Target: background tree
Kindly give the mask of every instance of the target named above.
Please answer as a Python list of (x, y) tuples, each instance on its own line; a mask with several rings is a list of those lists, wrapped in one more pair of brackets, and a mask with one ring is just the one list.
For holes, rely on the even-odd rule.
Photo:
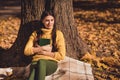
[[(65, 37), (66, 43), (67, 52), (67, 56), (73, 57), (74, 58), (78, 58), (82, 56), (84, 54), (90, 50), (87, 46), (82, 40), (79, 36), (77, 30), (77, 28), (75, 26), (73, 12), (73, 7), (72, 0), (21, 0), (21, 23), (17, 39), (16, 40), (11, 48), (2, 54), (0, 56), (1, 57), (0, 66), (22, 66), (27, 64), (25, 63), (29, 63), (29, 58), (23, 55), (24, 48), (27, 41), (32, 32), (36, 29), (37, 29), (37, 26), (39, 26), (39, 21), (41, 14), (44, 11), (42, 10), (53, 9), (56, 17), (56, 24), (58, 29), (60, 29), (63, 33)], [(4, 58), (5, 56), (10, 56), (5, 58)]]

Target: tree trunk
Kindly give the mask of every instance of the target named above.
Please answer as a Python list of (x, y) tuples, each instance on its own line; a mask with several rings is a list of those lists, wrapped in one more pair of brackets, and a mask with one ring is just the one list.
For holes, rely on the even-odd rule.
[[(23, 53), (25, 45), (29, 37), (35, 28), (33, 27), (37, 26), (38, 22), (37, 20), (39, 20), (42, 12), (44, 9), (45, 4), (43, 3), (45, 3), (44, 0), (21, 0), (21, 23), (19, 31), (17, 37), (16, 41), (14, 43), (11, 48), (7, 50), (2, 54), (0, 54), (0, 58), (1, 58), (0, 62), (0, 66), (3, 67), (14, 66), (12, 67), (17, 66), (23, 66), (27, 64), (27, 62), (28, 64), (30, 60), (31, 59), (23, 55), (24, 51)], [(7, 58), (3, 58), (5, 57), (7, 56)]]
[[(0, 64), (1, 67), (4, 66), (23, 66), (30, 62), (29, 58), (23, 55), (24, 48), (27, 41), (32, 32), (38, 28), (35, 26), (39, 26), (39, 21), (42, 12), (46, 9), (53, 9), (56, 17), (57, 28), (61, 30), (64, 34), (66, 42), (67, 53), (67, 57), (68, 56), (75, 58), (81, 57), (84, 54), (89, 51), (89, 49), (85, 43), (82, 40), (79, 36), (78, 33), (77, 29), (74, 24), (73, 7), (72, 0), (21, 0), (21, 25), (19, 31), (18, 36), (15, 42), (11, 48), (2, 54), (0, 54), (0, 59), (1, 57)], [(7, 55), (7, 58), (3, 58), (6, 57)]]
[(60, 29), (64, 34), (66, 40), (67, 56), (73, 57), (74, 58), (78, 58), (82, 57), (85, 53), (90, 51), (90, 50), (87, 45), (83, 42), (79, 35), (76, 26), (75, 28), (74, 18), (73, 11), (73, 7), (72, 0), (54, 0), (54, 5), (55, 3), (54, 7), (54, 11), (55, 11), (57, 26), (59, 30)]

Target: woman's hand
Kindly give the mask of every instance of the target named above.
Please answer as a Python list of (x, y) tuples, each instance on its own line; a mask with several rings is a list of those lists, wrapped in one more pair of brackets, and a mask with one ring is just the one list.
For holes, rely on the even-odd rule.
[(33, 47), (33, 53), (38, 53), (42, 51), (44, 50), (40, 47), (42, 46), (36, 45), (37, 46)]
[(42, 50), (40, 53), (37, 54), (41, 54), (47, 56), (54, 57), (54, 53), (52, 51), (52, 46), (48, 45), (44, 45), (46, 46), (41, 46)]
[(42, 46), (36, 45), (36, 47), (33, 47), (33, 53), (39, 54), (43, 54), (43, 55), (47, 52), (51, 52), (52, 50), (52, 46), (48, 45)]
[(46, 46), (41, 46), (42, 50), (44, 51), (51, 52), (52, 50), (52, 46), (48, 45), (44, 45)]
[(53, 52), (44, 51), (40, 52), (42, 53), (42, 55), (48, 56), (53, 58), (55, 55)]

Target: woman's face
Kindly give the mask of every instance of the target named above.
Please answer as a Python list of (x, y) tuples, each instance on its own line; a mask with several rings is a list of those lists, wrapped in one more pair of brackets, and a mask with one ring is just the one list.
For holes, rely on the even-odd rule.
[(45, 28), (50, 29), (52, 29), (54, 25), (54, 17), (50, 15), (46, 16), (42, 21), (43, 25), (44, 23)]

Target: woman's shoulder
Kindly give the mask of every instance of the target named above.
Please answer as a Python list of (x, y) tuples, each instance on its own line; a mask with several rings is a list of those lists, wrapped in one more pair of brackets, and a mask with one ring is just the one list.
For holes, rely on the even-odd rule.
[(61, 30), (56, 30), (56, 33), (59, 34), (63, 34)]
[(36, 31), (32, 32), (32, 33), (30, 37), (36, 37), (37, 35)]
[(56, 30), (57, 37), (58, 36), (63, 36), (63, 34), (61, 30)]

